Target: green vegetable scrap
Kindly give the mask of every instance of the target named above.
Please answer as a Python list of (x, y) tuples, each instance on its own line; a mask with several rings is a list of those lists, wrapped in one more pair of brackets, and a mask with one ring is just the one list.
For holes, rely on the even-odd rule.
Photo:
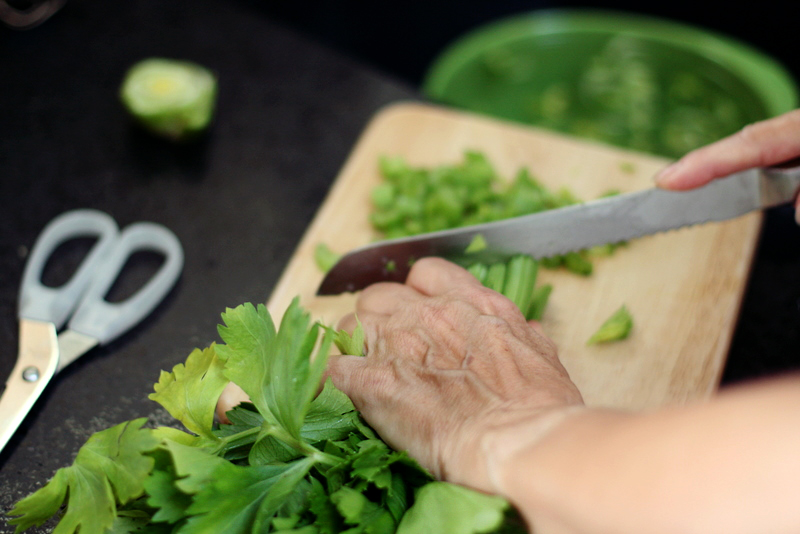
[(470, 273), (474, 275), (478, 281), (485, 285), (485, 281), (488, 274), (488, 266), (483, 263), (475, 263), (468, 266), (467, 269)]
[(482, 251), (486, 249), (488, 245), (486, 239), (482, 234), (476, 234), (473, 238), (470, 243), (465, 250), (465, 254), (473, 254)]
[(217, 78), (205, 67), (190, 62), (158, 58), (149, 58), (141, 61), (132, 66), (126, 74), (121, 87), (120, 96), (125, 107), (132, 116), (147, 129), (157, 135), (175, 141), (184, 141), (192, 138), (207, 129), (213, 116), (217, 92)]
[(498, 292), (502, 292), (506, 284), (506, 277), (507, 265), (502, 262), (497, 262), (489, 265), (485, 281), (482, 283), (487, 287)]
[(341, 257), (341, 254), (334, 252), (326, 243), (320, 243), (316, 245), (314, 252), (314, 259), (317, 266), (323, 273), (327, 273), (338, 261)]
[(571, 252), (563, 255), (563, 263), (567, 270), (576, 274), (588, 276), (593, 272), (593, 265), (585, 252)]
[(334, 343), (339, 350), (341, 354), (362, 356), (365, 355), (365, 335), (360, 321), (356, 315), (356, 320), (357, 326), (352, 335), (343, 329), (335, 333)]
[[(330, 346), (335, 342), (344, 353), (363, 354), (364, 337), (360, 326), (352, 336), (312, 322), (295, 298), (277, 328), (265, 307), (247, 304), (225, 311), (219, 333), (224, 343), (193, 351), (184, 363), (176, 365), (171, 372), (162, 372), (151, 399), (160, 404), (187, 429), (146, 426), (144, 417), (95, 433), (78, 453), (72, 466), (60, 469), (45, 486), (20, 501), (9, 513), (17, 534), (60, 515), (54, 534), (98, 534), (132, 532), (183, 534), (217, 533), (240, 534), (281, 532), (299, 534), (413, 534), (430, 531), (428, 526), (436, 524), (436, 531), (457, 534), (493, 532), (525, 532), (518, 516), (504, 499), (435, 481), (404, 453), (390, 449), (360, 417), (349, 398), (327, 381), (318, 393)], [(229, 381), (237, 383), (251, 399), (228, 413), (231, 424), (215, 425), (212, 418), (220, 393)]]
[(534, 288), (531, 298), (531, 301), (526, 314), (526, 319), (539, 321), (542, 317), (548, 300), (553, 287), (550, 283)]
[(526, 314), (530, 308), (533, 292), (538, 270), (538, 263), (529, 256), (525, 255), (513, 256), (507, 263), (506, 278), (502, 289), (502, 293), (515, 303), (522, 312)]
[(588, 345), (621, 340), (628, 337), (633, 326), (633, 318), (626, 306), (623, 305), (607, 319), (595, 333), (590, 338), (587, 343)]

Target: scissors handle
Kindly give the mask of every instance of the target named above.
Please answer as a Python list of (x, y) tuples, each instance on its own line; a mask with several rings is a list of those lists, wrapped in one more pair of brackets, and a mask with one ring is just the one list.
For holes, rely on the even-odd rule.
[[(76, 306), (92, 279), (94, 272), (110, 251), (119, 232), (116, 224), (110, 216), (100, 211), (84, 209), (64, 213), (51, 221), (41, 233), (32, 250), (24, 271), (20, 290), (18, 314), (20, 319), (28, 319), (54, 323), (57, 330), (61, 328)], [(78, 237), (96, 237), (97, 241), (70, 280), (60, 287), (54, 288), (43, 285), (40, 281), (46, 262), (59, 245)]]
[[(177, 237), (166, 228), (158, 224), (146, 222), (130, 224), (123, 230), (104, 260), (95, 271), (93, 280), (69, 323), (70, 329), (98, 340), (100, 344), (108, 343), (135, 325), (151, 312), (165, 296), (180, 276), (183, 265), (183, 250)], [(148, 250), (164, 254), (165, 260), (158, 271), (140, 290), (120, 303), (111, 303), (105, 300), (106, 295), (127, 261), (134, 252)]]

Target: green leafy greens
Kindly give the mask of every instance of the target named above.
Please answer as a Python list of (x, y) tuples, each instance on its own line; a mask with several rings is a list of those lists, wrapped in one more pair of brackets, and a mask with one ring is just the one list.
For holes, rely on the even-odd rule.
[[(80, 450), (72, 466), (60, 469), (45, 486), (18, 502), (9, 514), (17, 534), (60, 515), (54, 534), (158, 533), (183, 534), (241, 534), (278, 532), (300, 534), (411, 534), (430, 531), (425, 525), (436, 525), (436, 531), (457, 534), (525, 531), (507, 501), (434, 480), (404, 452), (390, 449), (361, 418), (348, 397), (327, 380), (319, 391), (330, 346), (335, 343), (344, 353), (363, 355), (363, 333), (359, 326), (353, 336), (313, 323), (295, 298), (277, 328), (265, 306), (246, 304), (225, 311), (219, 333), (225, 344), (214, 344), (203, 350), (196, 350), (169, 372), (162, 372), (151, 399), (162, 405), (185, 429), (145, 426), (146, 418), (132, 420), (94, 434)], [(214, 425), (214, 411), (219, 394), (230, 380), (239, 385), (252, 399), (228, 412), (230, 424)]]

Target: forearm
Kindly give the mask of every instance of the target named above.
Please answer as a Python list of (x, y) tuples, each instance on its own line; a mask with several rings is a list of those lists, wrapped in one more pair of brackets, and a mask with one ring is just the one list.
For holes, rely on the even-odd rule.
[[(639, 534), (646, 532), (685, 533), (798, 532), (800, 519), (800, 376), (728, 391), (709, 402), (637, 415), (611, 411), (591, 410), (569, 414), (542, 437), (530, 426), (531, 445), (511, 452), (498, 466), (495, 480), (499, 490), (511, 499), (539, 534), (555, 533), (628, 532)], [(515, 432), (509, 428), (506, 436), (499, 436), (498, 444), (524, 438), (525, 428)]]

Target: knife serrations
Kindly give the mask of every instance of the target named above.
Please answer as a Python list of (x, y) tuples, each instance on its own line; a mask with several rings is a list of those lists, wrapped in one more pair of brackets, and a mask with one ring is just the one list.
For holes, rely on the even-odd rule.
[[(493, 222), (375, 243), (355, 250), (345, 256), (328, 272), (317, 291), (318, 296), (357, 291), (373, 283), (381, 281), (404, 281), (414, 259), (430, 256), (439, 256), (451, 259), (463, 259), (465, 249), (476, 235), (483, 235), (488, 247), (482, 254), (497, 257), (523, 253), (542, 258), (599, 245), (629, 240), (641, 236), (700, 223), (730, 219), (761, 207), (759, 169), (751, 169), (713, 182), (696, 190), (677, 192), (654, 188), (615, 196), (544, 212)], [(477, 261), (479, 257), (469, 256)]]

